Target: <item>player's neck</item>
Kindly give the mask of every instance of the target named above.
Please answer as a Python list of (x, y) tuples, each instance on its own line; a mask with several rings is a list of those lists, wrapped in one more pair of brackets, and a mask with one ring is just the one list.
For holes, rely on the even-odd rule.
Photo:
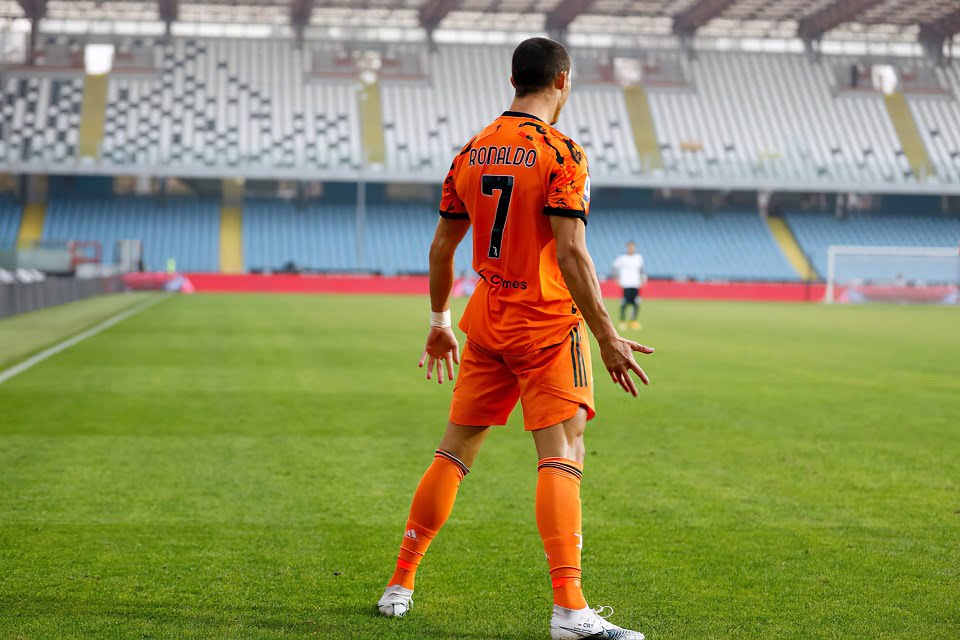
[(539, 95), (530, 95), (532, 96), (515, 97), (510, 106), (510, 111), (525, 113), (535, 116), (546, 123), (550, 124), (556, 111), (556, 102), (547, 96)]

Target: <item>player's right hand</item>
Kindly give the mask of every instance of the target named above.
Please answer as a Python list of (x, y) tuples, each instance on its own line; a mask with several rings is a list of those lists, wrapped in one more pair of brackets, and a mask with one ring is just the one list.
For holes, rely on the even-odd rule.
[(614, 334), (613, 338), (600, 342), (600, 351), (603, 362), (614, 383), (619, 384), (624, 390), (636, 397), (638, 393), (637, 386), (628, 372), (633, 371), (645, 385), (649, 385), (650, 379), (634, 359), (633, 352), (637, 352), (645, 354), (650, 354), (654, 352), (654, 348), (648, 347)]
[(428, 335), (424, 351), (419, 361), (419, 367), (423, 369), (425, 362), (427, 366), (426, 379), (430, 381), (434, 367), (436, 367), (437, 379), (438, 383), (442, 385), (444, 378), (444, 373), (443, 369), (445, 364), (448, 380), (454, 380), (453, 364), (459, 365), (459, 344), (453, 331), (450, 327), (445, 328), (433, 327)]

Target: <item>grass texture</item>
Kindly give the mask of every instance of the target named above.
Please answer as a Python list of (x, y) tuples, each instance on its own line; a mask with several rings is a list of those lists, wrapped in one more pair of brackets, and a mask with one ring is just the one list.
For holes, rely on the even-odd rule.
[[(380, 619), (374, 608), (394, 563), (411, 495), (443, 432), (452, 386), (426, 382), (416, 364), (426, 332), (427, 302), (411, 297), (199, 295), (172, 297), (0, 385), (0, 638), (230, 638), (547, 639), (551, 589), (533, 514), (537, 456), (516, 411), (509, 425), (494, 432), (462, 488), (451, 520), (431, 548), (418, 577), (415, 609), (403, 620)], [(596, 371), (598, 416), (588, 429), (584, 490), (584, 590), (590, 603), (615, 606), (614, 622), (644, 631), (649, 638), (959, 638), (960, 624), (960, 316), (957, 309), (654, 301), (645, 306), (640, 340), (658, 349), (642, 361), (654, 383), (633, 400)], [(91, 324), (82, 303), (0, 322), (0, 354), (12, 353), (28, 330), (34, 346), (57, 341), (68, 328)]]

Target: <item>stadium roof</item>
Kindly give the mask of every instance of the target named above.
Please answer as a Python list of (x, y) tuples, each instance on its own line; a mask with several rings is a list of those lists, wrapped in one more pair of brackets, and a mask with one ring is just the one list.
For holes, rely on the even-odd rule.
[(689, 36), (695, 33), (717, 36), (750, 37), (800, 37), (808, 41), (839, 34), (854, 38), (874, 36), (896, 40), (917, 39), (940, 43), (960, 31), (960, 2), (937, 0), (0, 0), (0, 16), (74, 20), (167, 21), (344, 26), (389, 26), (401, 28), (496, 30), (667, 35)]

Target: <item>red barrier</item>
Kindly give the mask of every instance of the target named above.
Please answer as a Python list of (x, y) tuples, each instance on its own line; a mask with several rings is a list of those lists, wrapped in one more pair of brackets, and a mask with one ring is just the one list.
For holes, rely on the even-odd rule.
[(361, 275), (300, 275), (284, 274), (262, 275), (234, 275), (210, 273), (192, 273), (187, 275), (198, 292), (230, 293), (235, 292), (301, 293), (376, 294), (424, 295), (428, 293), (428, 280), (426, 276), (388, 277)]
[(131, 272), (123, 275), (123, 282), (127, 289), (136, 291), (143, 290), (159, 290), (178, 291), (182, 293), (193, 293), (195, 289), (190, 278), (178, 273), (154, 272)]
[(946, 285), (917, 286), (913, 285), (909, 286), (905, 285), (864, 285), (845, 287), (839, 287), (835, 294), (838, 301), (847, 303), (882, 302), (900, 304), (920, 303), (929, 304), (955, 304), (960, 291), (956, 286)]
[[(237, 292), (373, 294), (427, 295), (428, 291), (428, 280), (426, 276), (407, 276), (391, 277), (356, 275), (295, 275), (285, 274), (263, 275), (234, 275), (210, 273), (191, 273), (186, 274), (198, 292), (232, 293)], [(823, 284), (730, 282), (722, 283), (681, 282), (669, 280), (651, 280), (642, 292), (645, 297), (661, 299), (733, 300), (754, 301), (820, 301), (824, 295)], [(610, 298), (620, 297), (621, 292), (615, 281), (602, 282), (603, 295)]]
[[(670, 280), (650, 280), (642, 293), (646, 297), (661, 299), (725, 300), (740, 301), (749, 301), (818, 302), (824, 298), (825, 285), (794, 282), (773, 282), (769, 283), (739, 282), (682, 282)], [(605, 296), (619, 295), (619, 290), (614, 282), (607, 282), (603, 288)]]

